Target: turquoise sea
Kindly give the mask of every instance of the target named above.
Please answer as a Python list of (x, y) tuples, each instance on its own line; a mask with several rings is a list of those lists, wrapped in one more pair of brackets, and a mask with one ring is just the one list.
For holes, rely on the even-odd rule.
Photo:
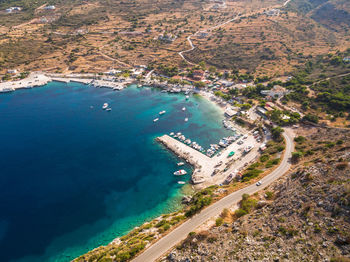
[[(180, 207), (183, 186), (176, 183), (180, 180), (189, 180), (190, 176), (179, 178), (171, 174), (178, 169), (176, 163), (181, 161), (154, 140), (157, 136), (172, 132), (181, 132), (192, 140), (207, 148), (210, 143), (216, 143), (221, 137), (229, 135), (229, 131), (222, 128), (221, 122), (223, 115), (217, 107), (200, 96), (191, 96), (188, 101), (183, 94), (168, 94), (152, 88), (131, 86), (120, 92), (102, 88), (95, 88), (76, 83), (63, 83), (53, 82), (41, 87), (0, 95), (0, 200), (0, 252), (1, 261), (68, 261), (98, 246), (106, 244), (137, 226), (164, 213), (174, 211)], [(108, 112), (101, 108), (104, 102), (110, 103), (112, 111)], [(157, 116), (162, 109), (168, 111), (165, 115)], [(157, 123), (152, 122), (155, 117), (161, 118)], [(184, 166), (190, 174), (191, 166)], [(180, 109), (185, 106), (185, 113)], [(183, 121), (188, 116), (189, 122)]]

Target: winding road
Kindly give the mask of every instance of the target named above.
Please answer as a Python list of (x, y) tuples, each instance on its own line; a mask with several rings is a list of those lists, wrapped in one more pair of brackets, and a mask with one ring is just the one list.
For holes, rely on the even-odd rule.
[(206, 208), (201, 212), (185, 222), (161, 239), (152, 245), (132, 261), (135, 262), (150, 262), (158, 259), (173, 247), (178, 244), (187, 237), (189, 233), (195, 230), (199, 226), (206, 222), (207, 220), (220, 214), (224, 208), (229, 208), (237, 204), (241, 199), (243, 194), (253, 194), (256, 192), (269, 185), (287, 172), (291, 165), (290, 161), (291, 155), (294, 149), (294, 145), (293, 141), (294, 135), (292, 129), (286, 129), (283, 134), (286, 144), (286, 150), (280, 165), (268, 175), (261, 179), (262, 185), (260, 188), (254, 184), (232, 193)]

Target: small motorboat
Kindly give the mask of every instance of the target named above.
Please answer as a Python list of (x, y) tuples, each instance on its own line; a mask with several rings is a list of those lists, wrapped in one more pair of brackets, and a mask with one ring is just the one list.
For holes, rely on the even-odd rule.
[(111, 108), (107, 108), (106, 111), (111, 111), (112, 109)]
[(187, 184), (183, 181), (178, 181), (177, 183), (182, 185)]
[(159, 119), (160, 118), (155, 118), (153, 121), (153, 122), (157, 122)]
[(190, 99), (189, 98), (189, 95), (186, 95), (186, 100)]
[(171, 131), (170, 136), (174, 136), (174, 132), (172, 132)]
[(178, 166), (182, 166), (186, 163), (182, 162), (177, 163)]
[(175, 176), (180, 176), (185, 175), (188, 173), (184, 170), (183, 169), (176, 171), (174, 173)]
[(109, 105), (107, 104), (109, 103), (104, 103), (102, 107), (103, 110), (107, 109)]
[(162, 115), (166, 113), (166, 111), (164, 110), (158, 113), (160, 114), (158, 115)]
[(186, 107), (184, 107), (183, 106), (182, 111), (185, 111), (186, 109)]
[(183, 121), (188, 122), (188, 118), (184, 118), (186, 119)]

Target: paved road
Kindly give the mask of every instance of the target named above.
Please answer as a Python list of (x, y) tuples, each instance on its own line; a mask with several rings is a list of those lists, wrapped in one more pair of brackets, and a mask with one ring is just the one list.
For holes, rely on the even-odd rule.
[(190, 232), (194, 231), (197, 227), (201, 225), (209, 219), (221, 213), (224, 208), (229, 208), (240, 201), (243, 194), (253, 194), (267, 186), (287, 172), (290, 167), (290, 160), (291, 154), (294, 149), (293, 138), (293, 132), (287, 128), (283, 134), (286, 141), (286, 149), (284, 157), (278, 167), (271, 173), (262, 179), (262, 186), (258, 187), (254, 184), (233, 193), (225, 197), (207, 208), (184, 223), (154, 244), (133, 260), (133, 262), (149, 262), (154, 261), (160, 257), (173, 247), (186, 238)]

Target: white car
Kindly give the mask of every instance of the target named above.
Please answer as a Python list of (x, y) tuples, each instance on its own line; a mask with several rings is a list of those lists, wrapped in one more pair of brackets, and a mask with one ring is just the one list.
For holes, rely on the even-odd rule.
[(260, 186), (262, 183), (263, 182), (259, 181), (256, 183), (256, 186)]

